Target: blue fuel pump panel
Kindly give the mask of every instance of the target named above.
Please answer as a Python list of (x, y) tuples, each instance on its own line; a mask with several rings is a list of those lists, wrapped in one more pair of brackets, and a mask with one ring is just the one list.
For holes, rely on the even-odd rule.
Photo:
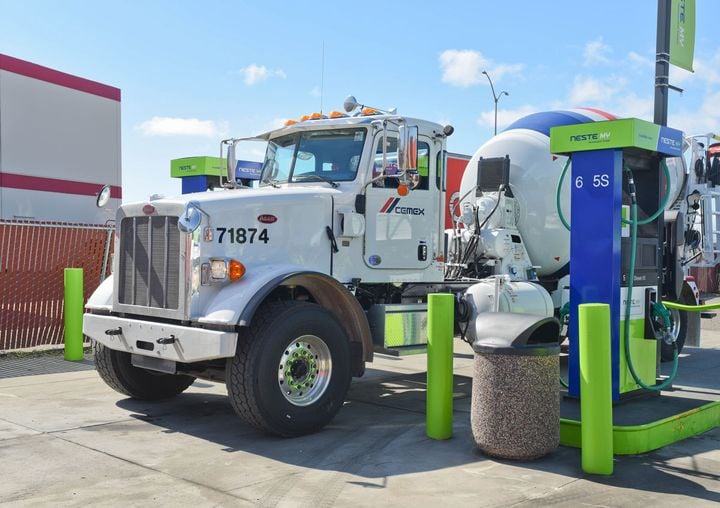
[[(622, 150), (609, 149), (573, 153), (572, 159), (571, 202), (571, 266), (570, 289), (570, 351), (578, 351), (578, 305), (582, 303), (604, 303), (610, 305), (611, 325), (612, 385), (614, 399), (619, 398), (618, 389), (620, 309), (621, 225), (622, 183)], [(571, 354), (569, 358), (569, 395), (579, 397), (579, 355)]]

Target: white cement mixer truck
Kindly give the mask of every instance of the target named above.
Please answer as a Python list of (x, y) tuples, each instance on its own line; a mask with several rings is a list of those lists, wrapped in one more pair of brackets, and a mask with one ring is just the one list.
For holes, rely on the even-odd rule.
[[(428, 293), (453, 292), (462, 303), (456, 321), (471, 340), (474, 334), (473, 319), (479, 313), (501, 310), (559, 317), (566, 300), (570, 234), (561, 226), (556, 209), (556, 186), (564, 161), (549, 155), (547, 133), (550, 126), (607, 119), (606, 115), (588, 109), (529, 116), (484, 145), (471, 160), (463, 180), (456, 227), (445, 231), (444, 171), (447, 139), (453, 128), (363, 106), (350, 96), (343, 112), (312, 115), (256, 137), (267, 145), (260, 186), (248, 189), (232, 180), (235, 148), (246, 140), (225, 140), (230, 178), (224, 190), (124, 205), (118, 210), (113, 273), (88, 300), (83, 332), (94, 341), (95, 362), (100, 376), (119, 393), (147, 401), (181, 394), (197, 377), (226, 383), (231, 402), (241, 419), (263, 431), (290, 437), (316, 431), (329, 422), (342, 405), (352, 376), (361, 376), (376, 351), (390, 352), (424, 345)], [(695, 293), (681, 278), (677, 294)], [(562, 189), (560, 203), (567, 208), (567, 190)], [(684, 176), (678, 168), (674, 190)], [(687, 329), (687, 319), (676, 321)]]

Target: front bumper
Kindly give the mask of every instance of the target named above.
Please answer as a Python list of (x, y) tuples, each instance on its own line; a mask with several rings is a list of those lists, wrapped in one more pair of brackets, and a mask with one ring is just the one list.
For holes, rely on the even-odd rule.
[[(96, 314), (85, 314), (83, 321), (83, 333), (92, 339), (112, 349), (145, 356), (187, 363), (230, 357), (234, 356), (237, 343), (237, 333), (217, 331), (198, 328)], [(108, 330), (121, 333), (108, 335)]]

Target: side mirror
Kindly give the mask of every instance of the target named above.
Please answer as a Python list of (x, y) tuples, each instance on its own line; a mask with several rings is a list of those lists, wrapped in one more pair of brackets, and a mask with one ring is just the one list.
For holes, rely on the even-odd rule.
[(177, 225), (180, 232), (187, 234), (192, 234), (200, 225), (202, 218), (201, 211), (195, 202), (188, 202), (184, 211), (178, 219), (178, 223)]
[(237, 164), (235, 153), (235, 147), (236, 145), (234, 140), (228, 140), (228, 145), (226, 159), (226, 176), (229, 184), (233, 186), (235, 185), (235, 172)]
[(398, 180), (399, 180), (399, 184), (403, 185), (410, 190), (414, 190), (420, 183), (420, 176), (418, 172), (414, 170), (410, 170), (402, 173)]
[(105, 207), (108, 203), (111, 197), (111, 187), (109, 184), (103, 186), (99, 192), (96, 199), (96, 205), (99, 209)]
[(348, 96), (344, 101), (344, 102), (343, 106), (346, 113), (350, 113), (356, 109), (356, 108), (361, 105), (359, 104), (354, 96)]
[(401, 173), (408, 171), (417, 171), (418, 150), (417, 146), (418, 142), (418, 126), (399, 125), (398, 156), (398, 168)]

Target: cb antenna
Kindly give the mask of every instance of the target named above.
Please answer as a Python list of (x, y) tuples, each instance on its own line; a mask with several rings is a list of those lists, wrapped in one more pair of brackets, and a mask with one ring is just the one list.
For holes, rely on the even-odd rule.
[(324, 40), (322, 41), (321, 58), (321, 75), (320, 98), (320, 112), (322, 115), (323, 109), (324, 87), (324, 75), (325, 57), (324, 44)]

